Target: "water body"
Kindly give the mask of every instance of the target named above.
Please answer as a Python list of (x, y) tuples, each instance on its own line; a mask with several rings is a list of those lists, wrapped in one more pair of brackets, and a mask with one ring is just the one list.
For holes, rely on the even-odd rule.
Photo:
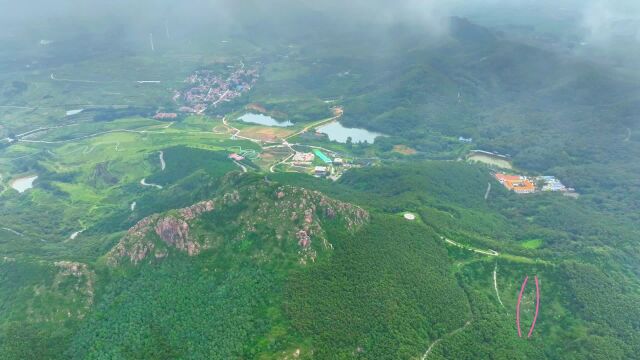
[(33, 176), (28, 176), (15, 179), (10, 184), (11, 187), (20, 193), (22, 193), (32, 188), (34, 181), (39, 177), (36, 175), (31, 175)]
[(239, 118), (240, 121), (247, 123), (260, 124), (258, 125), (281, 127), (288, 127), (295, 125), (289, 121), (279, 121), (269, 116), (261, 114), (247, 113)]
[(369, 143), (373, 143), (376, 137), (385, 136), (383, 134), (370, 131), (365, 129), (344, 127), (340, 122), (334, 122), (318, 127), (316, 130), (327, 135), (332, 142), (334, 140), (341, 143), (347, 143), (347, 138), (351, 137), (353, 143), (360, 143), (366, 141)]

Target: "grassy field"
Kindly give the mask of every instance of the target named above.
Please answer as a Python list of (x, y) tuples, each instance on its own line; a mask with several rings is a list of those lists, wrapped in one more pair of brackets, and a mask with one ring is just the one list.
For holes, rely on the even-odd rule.
[[(133, 202), (153, 190), (140, 185), (141, 179), (148, 178), (149, 182), (158, 181), (164, 186), (170, 186), (200, 169), (208, 162), (214, 166), (207, 171), (209, 175), (240, 169), (225, 157), (230, 151), (238, 147), (260, 151), (252, 141), (230, 140), (228, 135), (215, 133), (210, 130), (221, 120), (207, 117), (189, 117), (179, 124), (135, 117), (105, 122), (88, 122), (34, 133), (22, 142), (3, 150), (0, 165), (4, 201), (0, 207), (3, 216), (0, 225), (27, 234), (28, 238), (62, 241), (68, 239), (71, 233), (96, 224), (109, 213), (127, 210)], [(10, 179), (29, 173), (39, 176), (32, 189), (20, 194), (7, 187)], [(195, 150), (183, 157), (175, 158), (170, 150), (164, 155), (168, 166), (165, 172), (160, 171), (159, 151), (181, 147), (188, 146)], [(50, 214), (51, 226), (41, 226), (26, 219), (38, 219), (37, 214), (55, 208)]]
[(491, 166), (500, 168), (505, 169), (512, 169), (513, 167), (510, 161), (507, 160), (481, 154), (473, 154), (468, 156), (467, 160), (473, 162), (478, 162), (486, 164)]
[(521, 246), (526, 249), (537, 249), (541, 247), (544, 243), (544, 240), (542, 239), (530, 239), (532, 240), (528, 240), (521, 243)]

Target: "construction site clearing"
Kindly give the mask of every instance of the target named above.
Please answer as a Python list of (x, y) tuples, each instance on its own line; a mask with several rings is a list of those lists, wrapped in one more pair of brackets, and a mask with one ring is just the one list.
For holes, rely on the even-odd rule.
[(513, 191), (518, 194), (528, 194), (540, 191), (543, 192), (561, 192), (567, 194), (575, 194), (575, 189), (567, 187), (558, 179), (553, 176), (544, 176), (530, 177), (519, 175), (512, 175), (501, 173), (495, 173), (494, 176), (503, 186), (509, 190)]

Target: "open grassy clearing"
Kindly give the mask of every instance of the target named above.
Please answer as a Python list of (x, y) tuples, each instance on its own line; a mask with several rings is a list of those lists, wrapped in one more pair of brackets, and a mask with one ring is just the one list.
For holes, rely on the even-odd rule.
[[(206, 166), (209, 157), (212, 165), (210, 176), (239, 169), (226, 156), (230, 151), (240, 148), (256, 151), (260, 149), (256, 144), (242, 140), (230, 140), (228, 136), (206, 131), (194, 130), (192, 126), (187, 130), (167, 127), (167, 123), (141, 118), (131, 118), (102, 123), (91, 123), (56, 129), (42, 135), (43, 141), (55, 141), (77, 135), (77, 128), (82, 127), (84, 135), (96, 131), (98, 135), (57, 143), (20, 143), (3, 150), (0, 172), (5, 180), (27, 173), (40, 175), (33, 189), (21, 194), (3, 187), (3, 196), (7, 199), (1, 211), (6, 214), (13, 212), (13, 216), (4, 216), (1, 225), (26, 231), (28, 238), (42, 238), (60, 241), (68, 238), (70, 234), (96, 224), (107, 214), (125, 210), (140, 196), (155, 190), (142, 187), (139, 183), (144, 177), (155, 180), (154, 176), (164, 175), (163, 185), (170, 185)], [(37, 213), (51, 207), (57, 208), (48, 215), (56, 224), (50, 229), (43, 227), (44, 232), (25, 221), (25, 217), (37, 218)], [(175, 148), (181, 146), (189, 146), (201, 152), (175, 158), (170, 151), (165, 153), (167, 172), (160, 170), (159, 151)], [(100, 134), (110, 129), (150, 129), (146, 131), (129, 132), (119, 131)]]
[(528, 240), (521, 243), (521, 246), (526, 249), (537, 249), (541, 247), (544, 243), (544, 240), (542, 239), (530, 239), (532, 240)]
[(473, 162), (478, 162), (504, 169), (513, 169), (511, 162), (507, 160), (481, 154), (471, 154), (466, 160)]

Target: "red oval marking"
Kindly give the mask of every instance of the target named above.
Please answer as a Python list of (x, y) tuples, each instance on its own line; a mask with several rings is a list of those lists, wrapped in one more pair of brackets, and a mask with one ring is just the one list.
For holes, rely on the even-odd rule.
[(528, 334), (529, 339), (530, 338), (532, 334), (535, 327), (539, 311), (540, 297), (540, 293), (538, 280), (537, 276), (534, 277), (536, 288), (536, 308), (534, 318)]
[(525, 288), (528, 280), (528, 275), (524, 280), (522, 284), (517, 303), (516, 314), (516, 322), (518, 334), (519, 337), (522, 337), (521, 331), (520, 320), (520, 307), (523, 294)]

